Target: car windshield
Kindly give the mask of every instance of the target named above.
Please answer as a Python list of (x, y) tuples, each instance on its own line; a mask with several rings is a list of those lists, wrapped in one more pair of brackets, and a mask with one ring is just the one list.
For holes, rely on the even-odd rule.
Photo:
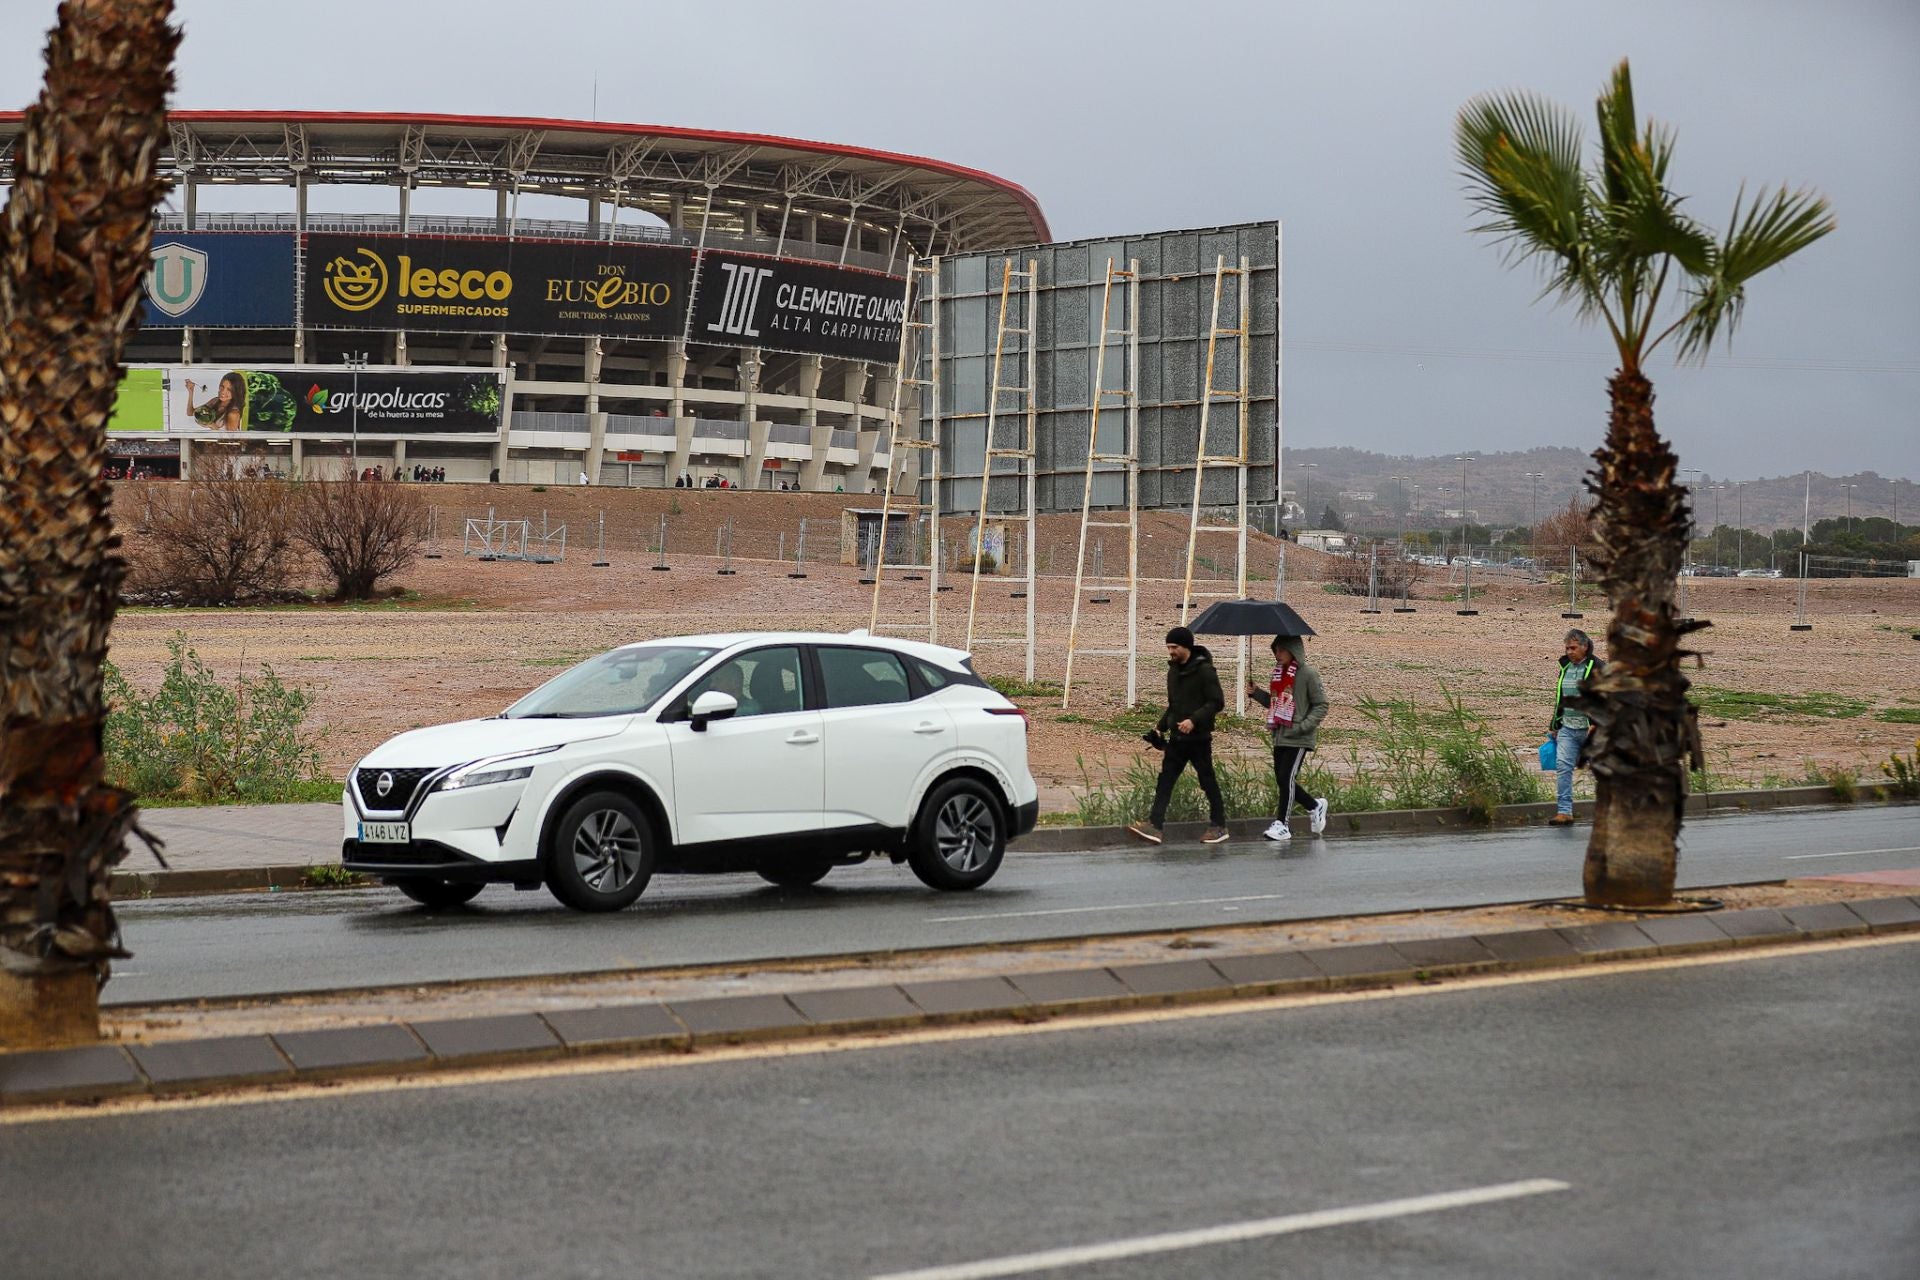
[(715, 648), (662, 644), (617, 649), (582, 662), (522, 698), (503, 713), (503, 718), (579, 718), (639, 713), (649, 709), (693, 669), (717, 652)]

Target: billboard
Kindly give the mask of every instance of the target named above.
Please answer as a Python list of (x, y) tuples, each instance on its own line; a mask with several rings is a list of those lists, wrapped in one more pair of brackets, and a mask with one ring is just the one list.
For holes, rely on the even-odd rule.
[(127, 369), (109, 425), (110, 432), (203, 436), (243, 433), (271, 436), (382, 436), (453, 435), (497, 438), (503, 422), (505, 371), (492, 369), (368, 369), (301, 367), (228, 369), (217, 366), (170, 365)]
[(904, 311), (903, 280), (884, 275), (828, 265), (751, 255), (709, 251), (702, 254), (690, 339), (711, 344), (754, 347), (848, 359), (894, 362), (897, 358)]
[(311, 233), (304, 237), (300, 310), (303, 325), (311, 328), (493, 333), (619, 338), (680, 338), (692, 271), (692, 252), (681, 247), (580, 241), (549, 241)]
[[(1128, 320), (1123, 289), (1116, 288), (1108, 328), (1136, 328), (1138, 341), (1139, 505), (1142, 509), (1187, 509), (1194, 499), (1195, 457), (1236, 452), (1239, 421), (1230, 400), (1213, 400), (1203, 450), (1200, 432), (1216, 261), (1247, 264), (1248, 501), (1258, 506), (1276, 501), (1279, 428), (1280, 235), (1275, 221), (1194, 230), (1168, 231), (942, 257), (939, 286), (941, 365), (940, 421), (934, 436), (927, 396), (921, 398), (920, 438), (940, 441), (941, 493), (931, 496), (944, 512), (977, 512), (987, 449), (986, 428), (1003, 263), (1011, 258), (1016, 271), (1036, 263), (1036, 313), (1029, 318), (1023, 288), (1009, 298), (1008, 326), (1032, 333), (1008, 336), (994, 446), (1015, 446), (1022, 420), (1005, 388), (1026, 382), (1029, 353), (1037, 423), (1034, 453), (1036, 505), (1041, 513), (1081, 509), (1107, 262), (1139, 262), (1139, 315)], [(1023, 507), (1022, 459), (1002, 456), (994, 462), (987, 504), (991, 512)], [(1125, 415), (1112, 396), (1101, 405), (1099, 453), (1116, 454), (1124, 450)], [(1103, 464), (1095, 470), (1093, 504), (1118, 507), (1126, 502), (1124, 467)], [(1203, 507), (1232, 505), (1236, 500), (1235, 468), (1208, 467), (1201, 497)], [(1221, 341), (1212, 374), (1214, 388), (1234, 388), (1240, 378), (1238, 342)], [(1109, 391), (1128, 386), (1126, 341), (1112, 338), (1103, 371)], [(1218, 323), (1224, 329), (1240, 328), (1238, 277), (1228, 276)], [(921, 321), (932, 320), (930, 303), (923, 297)]]
[(156, 233), (150, 250), (151, 264), (143, 280), (143, 327), (205, 327), (292, 328), (295, 324), (295, 237), (290, 233)]

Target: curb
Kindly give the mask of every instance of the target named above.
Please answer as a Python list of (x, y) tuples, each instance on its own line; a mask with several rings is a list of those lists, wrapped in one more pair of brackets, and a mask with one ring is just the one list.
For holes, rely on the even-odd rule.
[(1827, 939), (1920, 932), (1920, 897), (1886, 897), (1783, 908), (1743, 909), (1493, 933), (1066, 968), (1025, 973), (795, 992), (625, 1003), (560, 1011), (374, 1024), (306, 1031), (0, 1053), (0, 1109), (95, 1102), (125, 1096), (168, 1097), (366, 1076), (401, 1077), (505, 1063), (554, 1062), (596, 1055), (683, 1054), (704, 1048), (986, 1022), (1029, 1023), (1061, 1017), (1423, 982), (1454, 976), (1506, 973)]
[[(170, 871), (114, 872), (110, 881), (110, 894), (117, 901), (241, 892), (332, 891), (377, 887), (378, 881), (370, 879), (361, 884), (313, 886), (307, 882), (308, 864)], [(1498, 806), (1489, 820), (1476, 819), (1467, 808), (1388, 810), (1331, 816), (1326, 835), (1413, 834), (1524, 825), (1551, 817), (1553, 802)], [(1685, 814), (1698, 817), (1705, 814), (1844, 804), (1828, 786), (1693, 794), (1687, 798)], [(1139, 846), (1141, 842), (1123, 827), (1041, 826), (1008, 844), (1011, 854), (1075, 852)], [(1862, 783), (1855, 796), (1858, 802), (1902, 802), (1892, 784)], [(1227, 827), (1237, 840), (1259, 839), (1269, 818), (1231, 820)], [(1170, 839), (1197, 841), (1205, 823), (1170, 823), (1166, 829)], [(1576, 802), (1576, 815), (1591, 819), (1593, 801)], [(334, 863), (309, 865), (339, 867)]]

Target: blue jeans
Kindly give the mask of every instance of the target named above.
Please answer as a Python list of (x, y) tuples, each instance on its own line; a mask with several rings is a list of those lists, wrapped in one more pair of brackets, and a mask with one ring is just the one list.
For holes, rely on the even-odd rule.
[(1556, 764), (1557, 812), (1570, 815), (1573, 811), (1573, 776), (1576, 764), (1589, 732), (1589, 728), (1573, 728), (1564, 726), (1557, 731), (1555, 742)]

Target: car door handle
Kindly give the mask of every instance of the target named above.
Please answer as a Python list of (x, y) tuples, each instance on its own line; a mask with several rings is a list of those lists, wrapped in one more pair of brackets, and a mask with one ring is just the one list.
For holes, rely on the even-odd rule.
[(819, 735), (807, 731), (799, 731), (790, 735), (786, 742), (790, 745), (807, 745), (816, 743), (820, 741)]
[(922, 723), (913, 730), (914, 733), (924, 735), (937, 734), (945, 732), (945, 727), (932, 723)]

